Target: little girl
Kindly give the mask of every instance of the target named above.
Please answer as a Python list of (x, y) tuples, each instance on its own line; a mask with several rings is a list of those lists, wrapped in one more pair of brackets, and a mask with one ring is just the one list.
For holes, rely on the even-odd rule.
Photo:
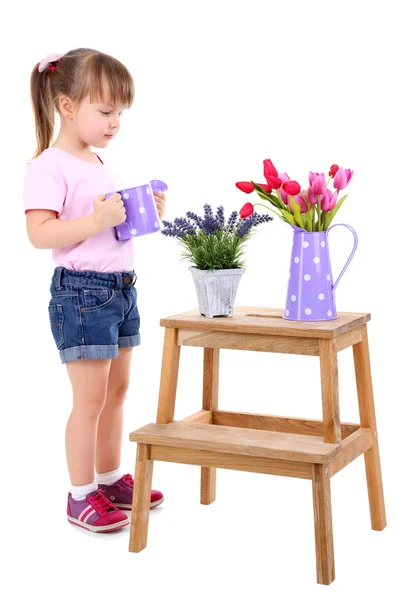
[[(123, 403), (127, 393), (133, 347), (140, 344), (140, 317), (137, 306), (136, 275), (133, 269), (133, 239), (121, 241), (116, 240), (114, 227), (126, 220), (125, 210), (120, 194), (114, 193), (105, 201), (105, 194), (125, 187), (120, 178), (90, 147), (106, 148), (120, 128), (120, 111), (131, 106), (134, 98), (134, 82), (128, 69), (113, 57), (95, 50), (83, 48), (45, 57), (32, 71), (30, 84), (37, 139), (37, 150), (26, 170), (23, 193), (28, 237), (34, 248), (50, 248), (56, 265), (51, 282), (49, 307), (50, 327), (62, 361), (66, 366), (73, 391), (73, 408), (67, 424), (65, 441), (68, 467), (71, 482), (67, 506), (67, 518), (69, 522), (94, 532), (106, 532), (128, 525), (128, 517), (121, 509), (132, 509), (133, 477), (120, 471), (123, 420)], [(158, 215), (162, 220), (165, 210), (165, 194), (155, 193)], [(52, 145), (55, 110), (59, 113), (61, 124), (59, 135)], [(160, 491), (151, 491), (151, 507), (159, 505), (164, 499)]]

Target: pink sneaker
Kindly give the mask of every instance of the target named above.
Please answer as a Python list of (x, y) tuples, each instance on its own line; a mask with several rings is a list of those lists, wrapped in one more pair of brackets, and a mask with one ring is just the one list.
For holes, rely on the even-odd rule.
[(106, 498), (99, 489), (88, 494), (84, 500), (78, 501), (72, 498), (71, 492), (68, 493), (67, 514), (67, 518), (69, 522), (93, 532), (107, 532), (115, 530), (125, 526), (129, 524), (129, 520), (126, 514), (117, 508)]
[[(132, 510), (132, 501), (134, 481), (133, 477), (129, 474), (128, 473), (111, 485), (98, 484), (98, 488), (102, 491), (106, 498), (112, 502), (115, 506), (124, 510)], [(151, 492), (150, 509), (160, 505), (164, 500), (164, 496), (160, 491), (152, 490)]]

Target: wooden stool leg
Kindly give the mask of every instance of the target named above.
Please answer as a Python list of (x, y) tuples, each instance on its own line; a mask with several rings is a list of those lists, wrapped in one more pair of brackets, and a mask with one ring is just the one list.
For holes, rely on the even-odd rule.
[(362, 332), (362, 340), (353, 346), (354, 361), (355, 369), (361, 426), (371, 428), (373, 439), (373, 445), (364, 455), (369, 500), (371, 521), (372, 529), (380, 531), (386, 527), (386, 518), (379, 451), (374, 402), (371, 371), (367, 330), (366, 324), (361, 328)]
[(158, 405), (157, 420), (157, 424), (165, 424), (171, 422), (174, 418), (175, 405), (177, 385), (180, 354), (180, 347), (177, 343), (177, 329), (171, 328), (166, 328), (165, 332), (160, 383)]
[(339, 404), (338, 372), (337, 355), (331, 339), (320, 339), (319, 343), (321, 382), (323, 410), (324, 441), (331, 443), (341, 443), (341, 430)]
[(147, 540), (148, 526), (150, 507), (151, 489), (153, 468), (153, 461), (149, 459), (150, 453), (150, 446), (143, 444), (137, 444), (137, 448), (135, 474), (131, 517), (129, 552), (139, 552), (147, 546)]
[(326, 465), (316, 463), (313, 467), (313, 481), (312, 479), (313, 493), (314, 519), (316, 552), (317, 582), (328, 586), (335, 578), (334, 553), (332, 523), (331, 503), (330, 480)]
[[(203, 383), (203, 398), (202, 409), (211, 411), (218, 410), (218, 388), (219, 366), (219, 348), (204, 348)], [(201, 467), (201, 489), (200, 500), (201, 504), (207, 505), (213, 502), (216, 497), (216, 468), (210, 467)]]

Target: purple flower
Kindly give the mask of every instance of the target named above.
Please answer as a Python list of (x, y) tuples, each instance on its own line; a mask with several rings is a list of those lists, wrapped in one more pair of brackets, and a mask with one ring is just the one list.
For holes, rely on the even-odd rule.
[(227, 225), (227, 230), (228, 232), (232, 232), (234, 230), (238, 216), (239, 212), (235, 210), (235, 211), (232, 212), (228, 220)]
[(239, 218), (239, 214), (236, 210), (231, 213), (226, 226), (223, 206), (219, 206), (214, 217), (212, 208), (208, 203), (203, 206), (204, 212), (204, 218), (198, 216), (194, 211), (186, 211), (186, 218), (179, 217), (174, 219), (174, 222), (163, 220), (164, 229), (160, 230), (162, 234), (168, 237), (184, 238), (186, 236), (195, 236), (201, 231), (210, 236), (216, 235), (222, 232), (241, 238), (248, 234), (252, 227), (274, 219), (268, 215), (258, 215), (254, 213), (247, 219), (243, 219)]

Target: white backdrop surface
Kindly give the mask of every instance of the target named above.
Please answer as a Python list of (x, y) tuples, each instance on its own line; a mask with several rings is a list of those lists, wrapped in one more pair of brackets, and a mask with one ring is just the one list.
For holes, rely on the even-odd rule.
[[(406, 2), (241, 1), (88, 3), (75, 1), (67, 5), (41, 0), (22, 9), (15, 4), (3, 15), (6, 28), (0, 44), (3, 58), (1, 86), (3, 215), (1, 242), (2, 373), (0, 387), (2, 413), (1, 530), (7, 565), (3, 585), (10, 585), (6, 597), (87, 598), (96, 591), (108, 597), (195, 598), (360, 598), (382, 592), (407, 597), (412, 591), (412, 435), (412, 221), (412, 35)], [(124, 114), (121, 132), (101, 155), (116, 163), (127, 184), (137, 185), (158, 177), (168, 183), (166, 220), (184, 215), (187, 210), (201, 211), (204, 203), (225, 205), (226, 215), (254, 197), (242, 194), (233, 184), (241, 180), (263, 181), (262, 160), (270, 157), (278, 169), (305, 184), (310, 170), (325, 173), (333, 162), (355, 170), (348, 197), (334, 221), (351, 224), (360, 236), (358, 250), (336, 293), (338, 310), (372, 313), (368, 327), (388, 525), (384, 532), (371, 531), (363, 457), (333, 478), (332, 493), (336, 579), (327, 589), (316, 584), (311, 482), (231, 471), (218, 471), (216, 502), (209, 506), (199, 505), (199, 467), (156, 462), (152, 487), (163, 490), (165, 503), (150, 514), (148, 547), (139, 554), (128, 553), (129, 527), (110, 535), (95, 535), (69, 525), (65, 517), (68, 483), (64, 443), (65, 426), (71, 409), (71, 387), (50, 333), (47, 310), (52, 263), (50, 250), (34, 250), (27, 238), (21, 197), (25, 163), (36, 148), (29, 94), (30, 71), (44, 55), (80, 47), (97, 48), (122, 60), (134, 76), (137, 93), (133, 108)], [(197, 307), (194, 284), (175, 240), (156, 234), (134, 241), (142, 343), (134, 352), (131, 381), (125, 408), (123, 471), (134, 473), (135, 445), (128, 441), (129, 432), (155, 420), (164, 333), (159, 319)], [(219, 402), (222, 409), (314, 418), (322, 418), (318, 358), (258, 353), (221, 351)], [(235, 304), (270, 307), (284, 307), (292, 234), (287, 225), (276, 219), (258, 228), (245, 253), (246, 267)], [(179, 419), (201, 408), (202, 349), (182, 348), (175, 417)], [(351, 349), (339, 354), (339, 379), (342, 421), (359, 421)], [(330, 236), (333, 271), (338, 274), (351, 249), (351, 234), (337, 227)]]

